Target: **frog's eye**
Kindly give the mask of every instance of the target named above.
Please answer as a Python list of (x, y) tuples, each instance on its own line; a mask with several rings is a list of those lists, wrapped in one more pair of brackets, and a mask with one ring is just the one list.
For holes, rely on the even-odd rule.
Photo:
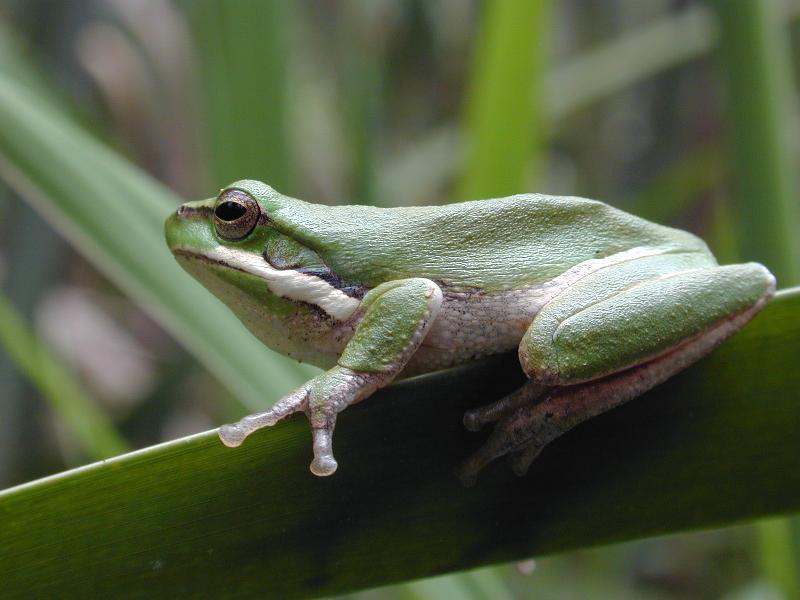
[(229, 240), (238, 240), (242, 239), (252, 232), (260, 216), (260, 207), (253, 197), (241, 190), (226, 190), (219, 196), (214, 211), (214, 220), (217, 233), (222, 237)]

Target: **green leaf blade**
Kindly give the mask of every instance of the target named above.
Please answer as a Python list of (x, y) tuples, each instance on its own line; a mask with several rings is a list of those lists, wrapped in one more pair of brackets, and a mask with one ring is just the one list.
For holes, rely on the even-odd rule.
[(471, 199), (509, 195), (526, 191), (527, 165), (539, 161), (544, 138), (544, 95), (541, 88), (546, 64), (548, 31), (551, 3), (546, 1), (509, 0), (487, 4), (471, 77), (465, 126), (467, 153), (466, 169), (459, 191), (459, 199)]
[(524, 379), (513, 356), (403, 382), (344, 412), (337, 427), (336, 450), (341, 468), (334, 477), (319, 479), (309, 474), (310, 438), (305, 420), (297, 417), (256, 435), (238, 450), (225, 449), (211, 431), (0, 492), (0, 578), (9, 597), (113, 595), (117, 597), (170, 597), (193, 594), (293, 598), (331, 594), (504, 561), (692, 529), (713, 527), (800, 510), (800, 473), (797, 469), (800, 371), (794, 367), (800, 354), (800, 290), (781, 294), (751, 325), (705, 360), (640, 399), (586, 423), (549, 446), (524, 479), (515, 478), (502, 460), (490, 467), (474, 488), (462, 489), (451, 471), (459, 461), (484, 438), (462, 430), (461, 411), (507, 392)]

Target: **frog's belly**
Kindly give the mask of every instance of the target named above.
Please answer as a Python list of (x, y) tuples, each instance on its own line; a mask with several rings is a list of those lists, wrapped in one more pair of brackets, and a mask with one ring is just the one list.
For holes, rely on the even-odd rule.
[[(560, 293), (584, 277), (601, 269), (624, 262), (664, 253), (667, 249), (638, 247), (599, 259), (590, 259), (573, 266), (551, 280), (526, 286), (515, 290), (489, 293), (484, 291), (456, 292), (445, 288), (442, 306), (429, 332), (400, 375), (407, 376), (446, 368), (491, 355), (506, 352), (516, 348), (535, 317), (543, 307)], [(316, 330), (322, 332), (309, 347), (306, 338), (294, 339), (293, 327), (287, 327), (286, 343), (293, 346), (292, 352), (282, 351), (297, 358), (325, 368), (334, 365), (358, 325), (363, 313), (353, 319), (330, 328), (321, 321), (314, 326), (304, 325), (298, 329), (303, 332)]]
[(535, 316), (557, 291), (556, 286), (551, 282), (514, 291), (491, 294), (476, 293), (468, 294), (446, 294), (439, 314), (422, 344), (403, 371), (404, 376), (441, 369), (468, 362), (483, 357), (508, 351), (517, 347)]
[(570, 268), (550, 281), (534, 284), (515, 290), (490, 294), (485, 292), (461, 293), (446, 292), (440, 313), (425, 339), (402, 373), (406, 376), (445, 368), (490, 355), (509, 351), (516, 348), (538, 312), (557, 295), (584, 277), (606, 267), (628, 261), (664, 253), (666, 249), (638, 247), (599, 259), (589, 259)]

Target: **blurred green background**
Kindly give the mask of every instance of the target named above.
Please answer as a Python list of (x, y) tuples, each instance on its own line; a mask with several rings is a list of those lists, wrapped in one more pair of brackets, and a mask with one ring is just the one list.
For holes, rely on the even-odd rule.
[[(267, 0), (85, 0), (1, 0), (0, 7), (0, 340), (7, 353), (0, 352), (0, 489), (90, 461), (213, 427), (242, 414), (246, 406), (273, 401), (307, 377), (310, 370), (270, 354), (261, 365), (270, 375), (270, 386), (222, 385), (231, 370), (212, 355), (210, 347), (229, 358), (252, 342), (232, 335), (231, 351), (191, 338), (192, 316), (170, 317), (170, 299), (142, 273), (159, 273), (160, 241), (137, 236), (137, 218), (160, 218), (182, 198), (206, 198), (236, 178), (261, 178), (285, 193), (315, 202), (414, 205), (533, 191), (594, 197), (645, 217), (690, 230), (705, 238), (722, 262), (760, 259), (778, 275), (780, 288), (799, 282), (797, 195), (798, 133), (797, 79), (800, 26), (800, 2), (730, 0), (468, 1), (339, 0), (286, 2)], [(800, 597), (796, 573), (797, 523), (779, 522), (628, 544), (542, 560), (528, 577), (510, 565), (357, 594), (356, 598), (512, 598), (771, 599)], [(109, 162), (90, 138), (112, 147), (175, 193), (156, 188), (120, 163), (101, 184), (97, 169)], [(50, 128), (49, 114), (66, 115), (70, 126)], [(39, 135), (19, 126), (23, 110)]]

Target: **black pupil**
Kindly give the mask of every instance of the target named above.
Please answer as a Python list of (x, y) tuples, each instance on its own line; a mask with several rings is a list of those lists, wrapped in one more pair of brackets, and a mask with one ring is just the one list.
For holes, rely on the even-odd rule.
[(246, 212), (245, 206), (237, 202), (229, 201), (224, 201), (217, 206), (215, 212), (216, 216), (221, 220), (229, 222), (234, 221), (242, 217)]

